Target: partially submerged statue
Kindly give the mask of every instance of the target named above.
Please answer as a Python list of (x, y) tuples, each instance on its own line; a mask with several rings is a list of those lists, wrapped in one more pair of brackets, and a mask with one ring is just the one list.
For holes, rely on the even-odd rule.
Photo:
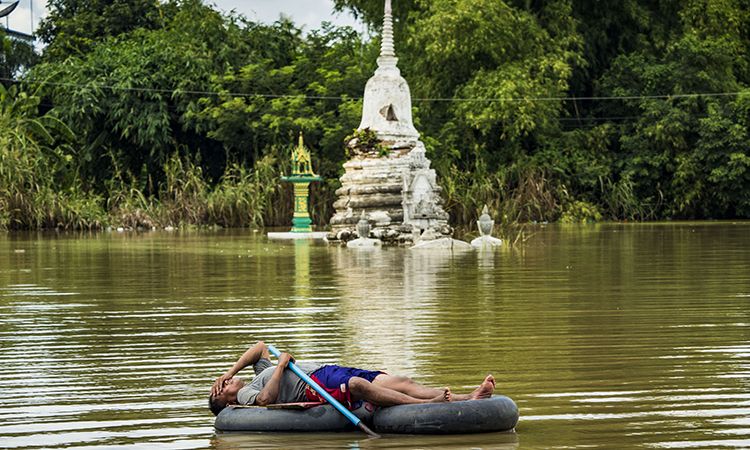
[(494, 226), (494, 222), (489, 215), (489, 210), (486, 204), (483, 209), (482, 213), (477, 222), (477, 225), (481, 236), (471, 241), (471, 246), (482, 249), (483, 248), (494, 248), (502, 245), (502, 240), (491, 236)]
[(364, 210), (363, 210), (358, 223), (357, 224), (357, 233), (359, 237), (351, 241), (347, 242), (347, 247), (352, 248), (365, 248), (379, 246), (382, 242), (377, 239), (373, 239), (369, 238), (371, 227)]
[(449, 237), (444, 237), (437, 233), (431, 230), (427, 230), (421, 234), (417, 231), (415, 231), (413, 239), (414, 245), (409, 249), (414, 250), (438, 250), (461, 251), (474, 250), (469, 243)]

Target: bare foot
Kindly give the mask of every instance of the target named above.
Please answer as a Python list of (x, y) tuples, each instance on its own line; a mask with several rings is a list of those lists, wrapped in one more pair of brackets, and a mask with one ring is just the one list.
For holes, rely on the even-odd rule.
[(450, 389), (446, 387), (445, 389), (444, 387), (444, 392), (436, 397), (430, 400), (428, 400), (428, 403), (437, 403), (446, 402), (450, 401), (451, 395), (452, 395)]
[(488, 375), (478, 388), (473, 391), (469, 396), (469, 400), (474, 400), (483, 399), (491, 397), (494, 391), (495, 387), (495, 380), (492, 375)]
[(444, 390), (444, 394), (443, 396), (446, 402), (449, 402), (453, 400), (453, 394), (449, 387), (445, 387)]

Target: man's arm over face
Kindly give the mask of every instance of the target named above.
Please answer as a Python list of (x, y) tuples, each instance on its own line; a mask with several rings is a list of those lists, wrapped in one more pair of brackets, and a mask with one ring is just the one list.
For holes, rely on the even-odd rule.
[(240, 371), (246, 367), (254, 364), (262, 358), (270, 359), (270, 354), (266, 346), (263, 341), (259, 341), (245, 352), (226, 373), (216, 379), (211, 391), (213, 395), (219, 395), (221, 392), (227, 380), (231, 379), (233, 377)]
[(264, 406), (274, 403), (277, 399), (279, 395), (279, 388), (285, 370), (290, 360), (294, 361), (289, 353), (281, 353), (278, 364), (274, 370), (273, 375), (260, 392), (255, 399), (255, 405)]

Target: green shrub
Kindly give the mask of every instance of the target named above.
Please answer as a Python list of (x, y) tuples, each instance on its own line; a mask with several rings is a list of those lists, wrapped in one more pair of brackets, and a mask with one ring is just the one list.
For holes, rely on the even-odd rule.
[(275, 159), (271, 156), (266, 156), (257, 162), (254, 170), (250, 170), (235, 163), (228, 166), (219, 183), (208, 197), (208, 219), (210, 223), (226, 227), (263, 227), (269, 208), (273, 208), (272, 199), (280, 182), (280, 175), (278, 170), (275, 166)]
[(598, 222), (602, 220), (602, 215), (599, 211), (596, 205), (583, 201), (574, 201), (567, 205), (560, 219), (561, 222), (566, 223), (585, 223)]

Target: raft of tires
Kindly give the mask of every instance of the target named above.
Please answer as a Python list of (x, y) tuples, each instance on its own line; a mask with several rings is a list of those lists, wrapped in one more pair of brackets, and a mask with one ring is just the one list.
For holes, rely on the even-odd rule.
[[(487, 399), (455, 402), (403, 405), (384, 408), (374, 408), (368, 402), (351, 411), (376, 432), (388, 434), (456, 434), (510, 431), (514, 429), (519, 419), (519, 411), (513, 400), (505, 396), (494, 396)], [(331, 405), (328, 404), (301, 410), (273, 409), (258, 407), (227, 407), (216, 417), (215, 428), (221, 431), (282, 432), (326, 432), (355, 430), (354, 426)]]

